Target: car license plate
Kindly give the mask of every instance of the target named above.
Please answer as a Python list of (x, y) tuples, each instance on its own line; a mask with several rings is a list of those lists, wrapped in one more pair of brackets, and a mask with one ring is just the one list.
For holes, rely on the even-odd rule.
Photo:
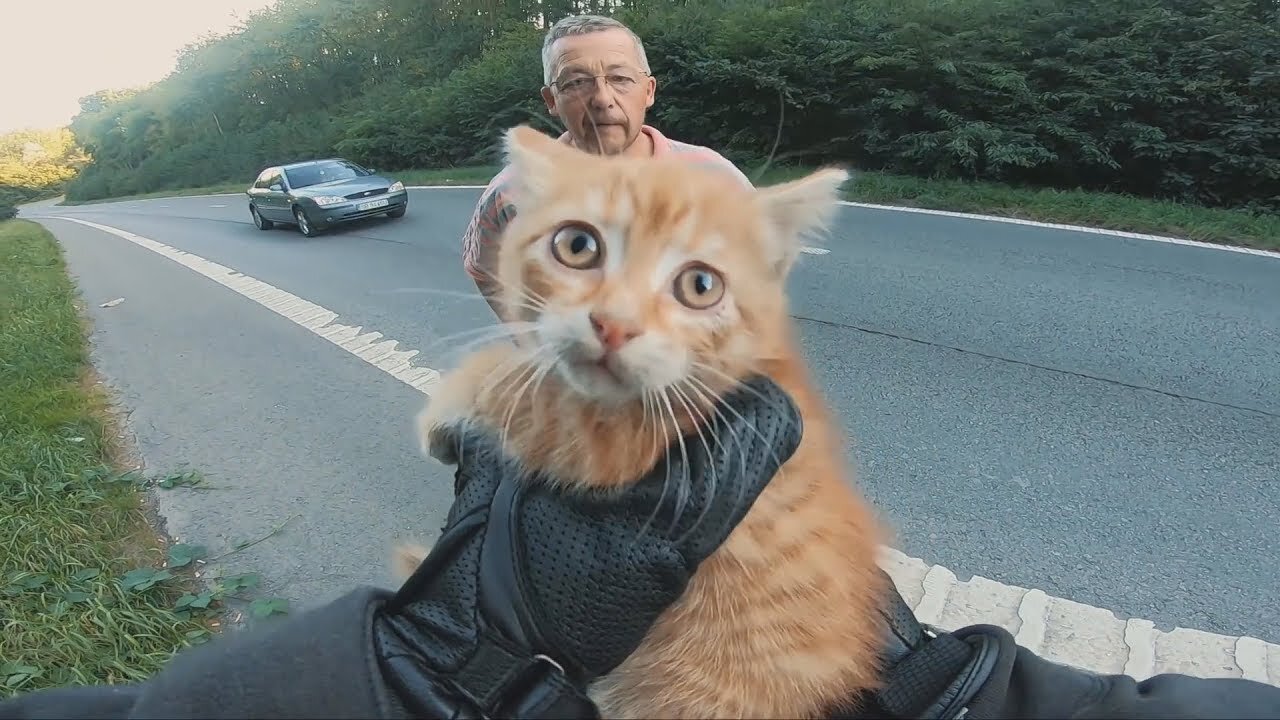
[(389, 199), (382, 199), (374, 201), (366, 202), (358, 205), (358, 210), (363, 211), (387, 206), (389, 203)]

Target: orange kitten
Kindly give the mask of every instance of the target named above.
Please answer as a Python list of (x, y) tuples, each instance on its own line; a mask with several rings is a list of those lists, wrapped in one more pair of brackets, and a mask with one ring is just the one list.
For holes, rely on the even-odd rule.
[[(879, 609), (886, 585), (875, 563), (882, 533), (871, 511), (852, 490), (839, 431), (810, 379), (788, 313), (784, 283), (806, 233), (823, 230), (833, 214), (846, 171), (826, 168), (795, 182), (754, 190), (678, 159), (590, 156), (527, 127), (517, 127), (506, 134), (520, 212), (503, 237), (498, 268), (513, 339), (472, 354), (442, 380), (418, 422), (425, 452), (450, 463), (447, 439), (453, 429), (472, 421), (504, 432), (509, 451), (533, 469), (545, 470), (570, 486), (606, 487), (633, 481), (650, 468), (679, 433), (695, 444), (720, 394), (749, 373), (766, 373), (793, 396), (804, 417), (804, 440), (726, 543), (699, 568), (684, 597), (664, 614), (635, 653), (590, 691), (605, 718), (818, 718), (876, 684), (883, 627)], [(406, 576), (422, 560), (422, 549), (404, 549), (397, 562)]]

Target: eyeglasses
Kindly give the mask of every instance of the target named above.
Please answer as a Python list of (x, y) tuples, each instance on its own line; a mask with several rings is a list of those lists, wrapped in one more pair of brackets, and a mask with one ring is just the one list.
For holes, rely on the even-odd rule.
[(641, 78), (648, 75), (644, 73), (632, 73), (624, 71), (615, 71), (610, 73), (599, 75), (574, 74), (553, 83), (561, 92), (567, 95), (580, 96), (588, 95), (595, 90), (597, 79), (603, 78), (608, 86), (615, 92), (623, 95), (627, 94), (637, 87)]

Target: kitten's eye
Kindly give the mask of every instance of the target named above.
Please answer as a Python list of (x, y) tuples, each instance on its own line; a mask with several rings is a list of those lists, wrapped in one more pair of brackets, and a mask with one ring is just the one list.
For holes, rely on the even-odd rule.
[(705, 265), (694, 265), (681, 272), (675, 279), (674, 292), (676, 299), (683, 304), (693, 309), (706, 309), (712, 307), (722, 299), (725, 293), (725, 286), (722, 277), (715, 271)]
[(588, 226), (574, 224), (563, 227), (553, 235), (551, 243), (552, 254), (561, 264), (574, 269), (590, 269), (596, 267), (602, 258), (601, 245), (594, 230)]

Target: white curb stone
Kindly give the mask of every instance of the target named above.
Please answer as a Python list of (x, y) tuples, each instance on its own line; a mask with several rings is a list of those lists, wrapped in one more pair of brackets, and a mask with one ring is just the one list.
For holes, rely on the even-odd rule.
[(1141, 680), (1163, 673), (1181, 673), (1200, 677), (1245, 678), (1280, 686), (1280, 646), (1247, 636), (1233, 637), (1178, 627), (1168, 633), (1157, 630), (1149, 619), (1119, 619), (1109, 610), (1047, 595), (1039, 590), (1007, 585), (979, 576), (960, 583), (952, 571), (908, 556), (893, 548), (883, 548), (881, 563), (920, 620), (948, 631), (970, 624), (993, 624), (1012, 632), (1019, 644), (1052, 661), (1100, 673), (1125, 674)]

